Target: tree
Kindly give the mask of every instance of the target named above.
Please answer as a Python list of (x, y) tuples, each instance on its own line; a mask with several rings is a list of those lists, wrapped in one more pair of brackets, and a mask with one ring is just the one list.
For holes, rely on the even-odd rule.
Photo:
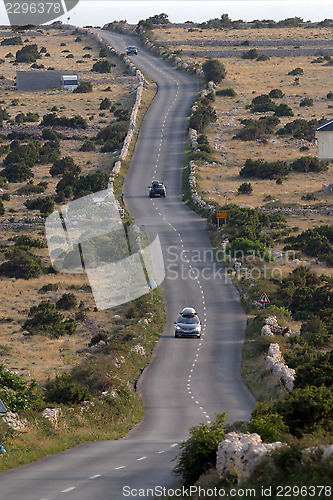
[(263, 94), (254, 98), (251, 103), (250, 108), (252, 113), (258, 112), (262, 112), (275, 111), (277, 107), (277, 106), (271, 99), (268, 94)]
[(218, 83), (223, 80), (226, 76), (226, 71), (225, 66), (221, 62), (216, 59), (209, 59), (209, 60), (202, 64), (202, 70), (204, 71), (205, 75), (207, 81), (213, 81), (214, 83)]
[(181, 476), (185, 486), (193, 485), (203, 473), (216, 465), (216, 454), (219, 443), (222, 441), (225, 433), (224, 425), (226, 418), (226, 413), (222, 414), (216, 414), (216, 420), (209, 425), (203, 423), (196, 427), (192, 427), (189, 432), (191, 437), (186, 441), (180, 444), (181, 452), (178, 458), (178, 463), (172, 472), (177, 475)]
[(31, 45), (27, 45), (23, 47), (22, 48), (22, 49), (17, 51), (16, 54), (16, 62), (20, 63), (27, 62), (35, 62), (38, 58), (42, 58), (38, 51), (38, 47), (36, 43)]

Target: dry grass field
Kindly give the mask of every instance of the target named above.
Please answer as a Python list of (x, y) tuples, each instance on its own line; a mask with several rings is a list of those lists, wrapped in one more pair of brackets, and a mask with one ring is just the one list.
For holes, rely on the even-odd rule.
[[(285, 103), (293, 110), (294, 117), (280, 117), (280, 122), (275, 131), (289, 122), (299, 118), (307, 120), (331, 119), (333, 115), (333, 102), (325, 97), (333, 90), (332, 65), (327, 65), (325, 60), (320, 63), (313, 63), (317, 56), (271, 56), (266, 62), (233, 57), (217, 58), (226, 67), (226, 77), (215, 89), (233, 88), (237, 94), (234, 98), (217, 96), (213, 106), (217, 114), (217, 121), (209, 125), (205, 132), (214, 151), (213, 156), (216, 162), (201, 162), (198, 171), (198, 186), (204, 198), (223, 205), (227, 201), (245, 207), (257, 207), (274, 203), (278, 206), (332, 206), (333, 194), (322, 194), (321, 189), (323, 183), (331, 184), (333, 180), (333, 164), (331, 163), (328, 171), (321, 173), (292, 173), (279, 185), (273, 180), (265, 180), (239, 177), (239, 173), (247, 158), (269, 161), (283, 160), (289, 162), (304, 156), (317, 156), (317, 141), (297, 140), (289, 136), (285, 137), (270, 135), (267, 141), (242, 141), (232, 137), (243, 127), (239, 121), (243, 119), (258, 119), (273, 113), (253, 113), (247, 108), (253, 99), (262, 94), (267, 94), (273, 89), (279, 89), (285, 94), (283, 98), (273, 99), (276, 104)], [(156, 39), (162, 43), (170, 42), (169, 48), (177, 51), (183, 49), (187, 53), (177, 55), (184, 61), (201, 65), (207, 58), (189, 55), (192, 49), (196, 51), (203, 49), (214, 51), (217, 47), (214, 43), (222, 40), (230, 42), (239, 49), (241, 43), (247, 40), (251, 42), (251, 47), (243, 47), (244, 51), (256, 46), (254, 40), (266, 41), (278, 40), (277, 48), (285, 48), (283, 40), (330, 40), (332, 29), (308, 26), (296, 28), (248, 29), (224, 29), (218, 30), (194, 28), (159, 28), (154, 31)], [(302, 230), (316, 225), (333, 223), (331, 215), (311, 213), (303, 216), (296, 215), (290, 216), (290, 226), (297, 226)], [(245, 181), (252, 183), (253, 191), (251, 195), (237, 195), (238, 186)], [(295, 76), (287, 74), (295, 68), (302, 68), (303, 74), (298, 77), (299, 81), (295, 83)], [(301, 101), (307, 97), (313, 99), (313, 106), (300, 106)], [(301, 198), (312, 193), (315, 199), (309, 201)], [(187, 40), (184, 44), (173, 44)], [(299, 151), (303, 147), (307, 147), (306, 151)], [(198, 39), (203, 43), (197, 46)], [(217, 50), (224, 50), (220, 45)], [(213, 43), (208, 45), (207, 40)]]
[[(17, 371), (27, 378), (42, 381), (73, 366), (86, 355), (84, 350), (92, 336), (101, 330), (109, 332), (121, 325), (127, 307), (111, 311), (95, 311), (95, 303), (91, 292), (85, 290), (88, 284), (86, 275), (47, 274), (30, 280), (0, 277), (1, 300), (0, 305), (0, 360), (6, 367)], [(13, 120), (18, 113), (38, 113), (40, 118), (54, 110), (58, 110), (58, 116), (63, 115), (70, 118), (78, 114), (87, 120), (88, 129), (58, 129), (66, 139), (60, 141), (61, 157), (71, 156), (82, 169), (82, 175), (99, 169), (110, 173), (114, 160), (114, 153), (101, 153), (99, 145), (94, 152), (79, 152), (83, 139), (95, 136), (100, 129), (116, 119), (108, 109), (103, 111), (99, 109), (100, 102), (107, 96), (118, 109), (130, 109), (134, 103), (136, 82), (120, 60), (112, 56), (108, 56), (112, 66), (111, 73), (101, 74), (90, 71), (94, 62), (99, 59), (99, 45), (91, 38), (83, 35), (81, 41), (75, 42), (77, 35), (71, 31), (50, 29), (41, 34), (36, 32), (21, 37), (25, 44), (36, 43), (39, 50), (44, 46), (51, 57), (42, 56), (36, 63), (59, 70), (78, 72), (80, 81), (84, 80), (93, 82), (93, 92), (85, 94), (74, 93), (57, 89), (42, 91), (17, 91), (14, 86), (16, 70), (29, 70), (31, 63), (10, 64), (15, 59), (6, 57), (8, 53), (14, 54), (23, 46), (0, 46), (0, 56), (5, 62), (0, 65), (0, 74), (5, 78), (0, 80), (0, 106), (6, 109)], [(38, 304), (43, 300), (57, 301), (63, 293), (74, 293), (79, 303), (83, 301), (87, 311), (87, 319), (78, 323), (77, 334), (53, 339), (39, 335), (25, 336), (21, 326), (27, 318), (30, 307)], [(8, 184), (1, 192), (10, 193), (10, 200), (3, 203), (6, 211), (0, 222), (10, 219), (11, 224), (0, 224), (2, 246), (10, 244), (10, 239), (23, 233), (45, 241), (43, 224), (27, 224), (18, 222), (21, 218), (36, 216), (39, 212), (26, 209), (24, 202), (38, 196), (53, 195), (60, 177), (50, 177), (50, 164), (33, 166), (34, 177), (32, 182), (37, 185), (41, 180), (49, 183), (44, 194), (21, 195), (16, 193), (26, 182)], [(0, 132), (6, 134), (11, 131), (29, 131), (41, 135), (38, 122), (20, 125), (4, 122)], [(47, 249), (32, 249), (33, 254), (41, 256), (45, 266), (50, 265)], [(40, 293), (41, 286), (49, 283), (58, 284), (60, 288), (55, 292)], [(73, 317), (74, 311), (65, 312), (66, 318)], [(67, 50), (75, 56), (71, 59), (67, 59), (68, 52), (62, 50)], [(90, 53), (90, 58), (82, 57)], [(0, 41), (5, 38), (0, 35)], [(3, 253), (0, 260), (4, 260)]]

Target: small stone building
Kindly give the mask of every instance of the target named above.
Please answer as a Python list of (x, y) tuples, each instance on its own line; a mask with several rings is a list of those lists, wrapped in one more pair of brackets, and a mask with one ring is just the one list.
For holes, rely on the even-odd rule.
[(68, 71), (46, 70), (32, 70), (28, 71), (16, 71), (16, 86), (17, 90), (28, 91), (32, 91), (45, 90), (54, 88), (61, 87), (61, 77), (67, 75), (79, 75), (74, 71)]
[(333, 118), (331, 120), (320, 125), (316, 129), (316, 135), (318, 143), (318, 158), (321, 160), (333, 160)]

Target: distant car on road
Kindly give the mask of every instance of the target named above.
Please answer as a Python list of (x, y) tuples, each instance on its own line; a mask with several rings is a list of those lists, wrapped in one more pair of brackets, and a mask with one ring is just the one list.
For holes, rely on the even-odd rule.
[(150, 187), (149, 185), (149, 196), (150, 198), (159, 197), (166, 197), (166, 188), (164, 184), (156, 180), (155, 179)]
[(200, 321), (195, 309), (190, 307), (187, 307), (182, 310), (178, 319), (175, 323), (175, 337), (188, 337), (192, 336), (195, 337), (200, 338), (201, 334), (201, 327), (202, 323)]
[(133, 46), (128, 46), (126, 50), (126, 54), (129, 55), (136, 55), (138, 54), (138, 50), (137, 47)]

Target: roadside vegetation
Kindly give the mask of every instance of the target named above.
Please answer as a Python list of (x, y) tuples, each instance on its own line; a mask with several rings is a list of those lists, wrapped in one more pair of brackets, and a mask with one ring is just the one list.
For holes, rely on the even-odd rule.
[[(186, 64), (203, 70), (206, 80), (215, 82), (215, 86), (201, 93), (192, 109), (189, 126), (198, 133), (194, 150), (188, 141), (185, 155), (183, 185), (184, 202), (208, 219), (208, 232), (213, 245), (241, 294), (241, 302), (248, 316), (248, 324), (243, 351), (243, 378), (258, 401), (249, 422), (239, 422), (227, 427), (221, 415), (211, 426), (200, 425), (190, 430), (190, 438), (182, 444), (174, 471), (186, 486), (196, 484), (205, 488), (224, 487), (227, 493), (237, 484), (237, 474), (220, 480), (214, 470), (217, 445), (212, 437), (217, 427), (222, 441), (224, 433), (234, 431), (258, 433), (264, 442), (282, 441), (286, 446), (269, 454), (261, 461), (251, 477), (238, 479), (238, 487), (256, 487), (258, 500), (261, 487), (293, 484), (299, 487), (324, 484), (331, 485), (331, 459), (323, 457), (323, 446), (332, 444), (333, 426), (332, 357), (333, 329), (331, 301), (333, 297), (332, 268), (332, 227), (329, 213), (332, 203), (330, 194), (321, 193), (321, 183), (331, 183), (332, 163), (318, 160), (313, 128), (331, 118), (330, 92), (325, 90), (325, 64), (332, 60), (329, 54), (317, 61), (310, 56), (288, 61), (284, 58), (259, 56), (256, 49), (245, 50), (242, 57), (226, 58), (200, 57), (200, 48), (194, 42), (199, 38), (220, 40), (220, 34), (237, 45), (248, 45), (260, 29), (263, 38), (281, 38), (281, 45), (288, 30), (288, 37), (306, 38), (303, 19), (295, 18), (279, 22), (257, 21), (239, 31), (239, 21), (231, 21), (226, 14), (218, 19), (180, 29), (167, 26), (163, 28), (147, 19), (145, 38), (163, 50), (171, 59), (173, 54)], [(294, 387), (290, 390), (268, 370), (265, 362), (270, 343), (277, 343), (288, 367), (295, 370)], [(267, 337), (260, 334), (268, 316), (275, 316), (279, 325), (292, 335)], [(311, 89), (314, 74), (321, 79), (314, 63), (321, 64), (324, 87), (320, 96), (315, 97)], [(196, 192), (203, 202), (193, 198), (189, 184), (191, 159), (195, 162)], [(315, 25), (310, 36), (327, 38), (326, 26), (333, 25), (332, 20)], [(218, 230), (215, 210), (227, 210), (227, 224)], [(223, 77), (216, 78), (206, 70), (223, 62)], [(267, 293), (271, 303), (263, 309), (257, 301), (263, 292)], [(272, 90), (267, 89), (267, 80), (272, 81)], [(304, 449), (314, 451), (305, 457)]]
[[(0, 90), (1, 99), (0, 118), (0, 211), (4, 232), (0, 248), (0, 280), (7, 291), (0, 307), (0, 397), (9, 411), (14, 412), (12, 427), (0, 418), (0, 442), (8, 453), (0, 456), (0, 470), (11, 468), (86, 441), (101, 439), (116, 439), (125, 435), (143, 416), (142, 402), (136, 393), (137, 380), (148, 363), (164, 322), (164, 309), (160, 290), (109, 311), (98, 311), (86, 275), (59, 274), (51, 267), (44, 232), (44, 219), (62, 204), (107, 188), (110, 171), (118, 159), (127, 131), (137, 83), (123, 63), (87, 36), (64, 30), (60, 26), (48, 30), (48, 36), (36, 33), (32, 38), (36, 42), (18, 54), (14, 64), (5, 58), (6, 44), (0, 44), (0, 57), (4, 53), (4, 82)], [(86, 71), (77, 92), (46, 91), (8, 93), (8, 87), (14, 84), (15, 67), (29, 69), (32, 57), (49, 61), (54, 69), (64, 69), (74, 61), (85, 66)], [(137, 122), (139, 126), (156, 90), (153, 84), (145, 88)], [(115, 181), (115, 193), (118, 198), (129, 158)], [(131, 224), (131, 218), (122, 210), (124, 224)], [(19, 40), (12, 40), (10, 45), (19, 44)]]

